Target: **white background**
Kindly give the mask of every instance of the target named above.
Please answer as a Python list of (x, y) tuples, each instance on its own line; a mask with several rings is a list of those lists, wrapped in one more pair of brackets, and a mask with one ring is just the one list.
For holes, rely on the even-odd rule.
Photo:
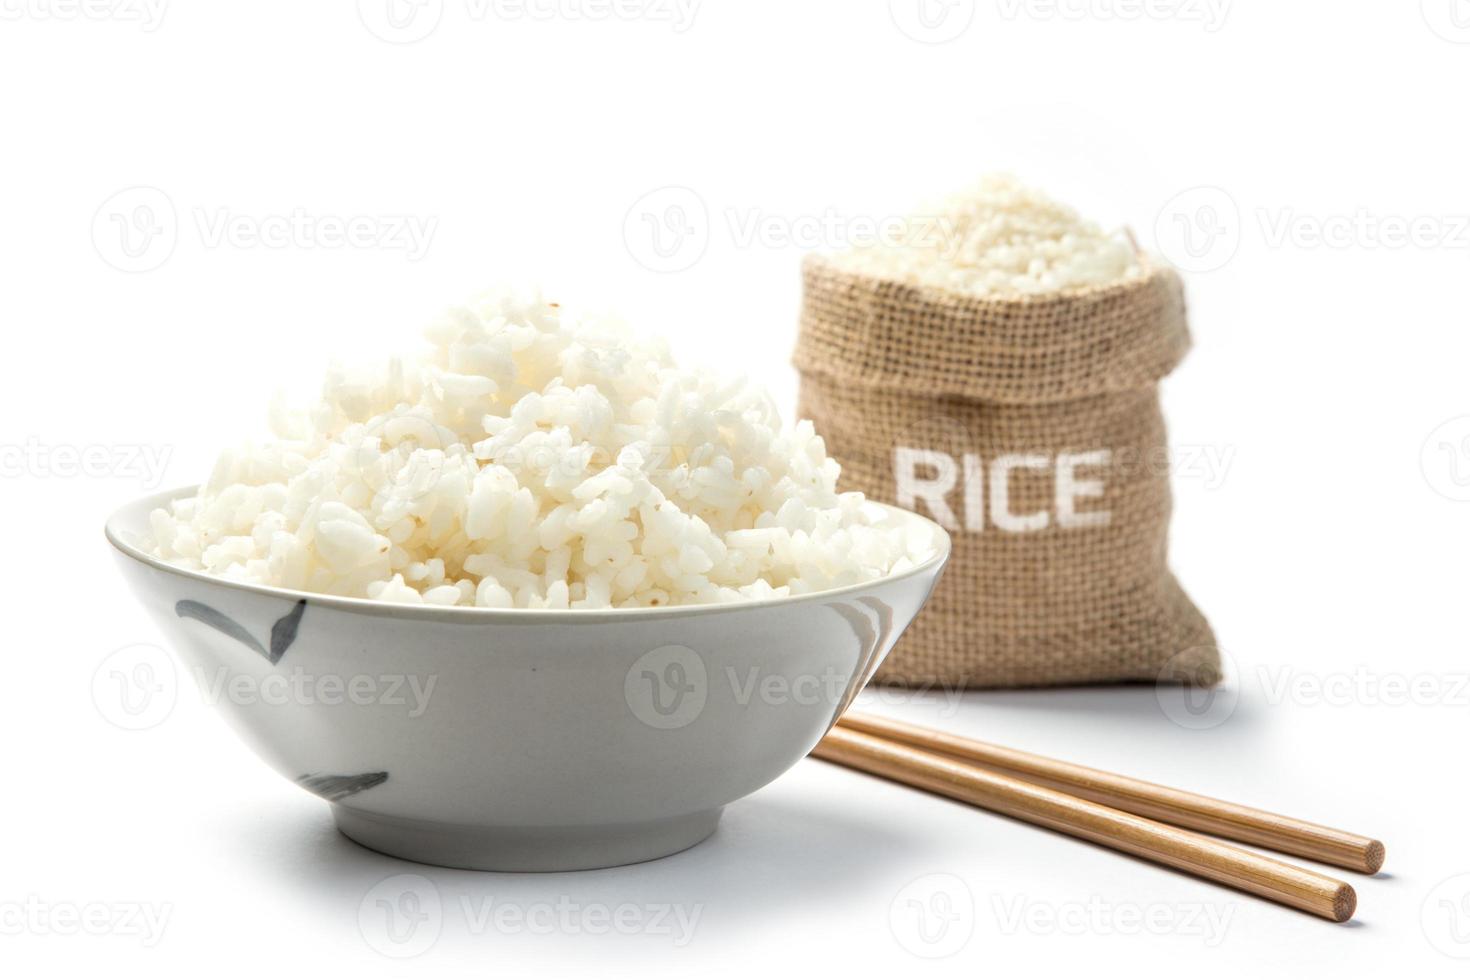
[[(3, 375), (6, 796), (0, 823), (0, 970), (153, 977), (228, 974), (478, 975), (580, 969), (619, 974), (1035, 973), (1102, 969), (1187, 975), (1450, 975), (1470, 953), (1470, 876), (1466, 816), (1466, 518), (1470, 513), (1467, 132), (1470, 7), (1464, 0), (1246, 2), (1074, 0), (1067, 4), (933, 0), (927, 29), (913, 0), (707, 0), (693, 8), (635, 2), (613, 17), (433, 0), (395, 32), (380, 1), (166, 4), (0, 0), (0, 311)], [(791, 352), (803, 252), (846, 244), (842, 222), (894, 215), (992, 169), (1011, 169), (1186, 266), (1196, 349), (1164, 389), (1178, 466), (1173, 564), (1217, 627), (1233, 666), (1217, 724), (1195, 731), (1173, 723), (1150, 687), (886, 698), (873, 709), (1382, 836), (1388, 872), (1359, 886), (1359, 920), (1340, 927), (1026, 826), (809, 761), (729, 811), (716, 837), (684, 855), (634, 868), (569, 875), (503, 876), (418, 868), (364, 851), (334, 834), (325, 805), (267, 771), (180, 679), (171, 713), (145, 731), (123, 731), (91, 693), (94, 673), (113, 650), (161, 640), (125, 591), (99, 532), (107, 511), (150, 489), (201, 480), (217, 449), (262, 431), (266, 399), (278, 384), (306, 392), (334, 352), (402, 348), (436, 309), (494, 281), (535, 279), (672, 337), (685, 356), (748, 372), (794, 404)], [(668, 906), (699, 917), (690, 942), (650, 926), (632, 935), (510, 932), (466, 914), (468, 908)], [(401, 961), (358, 912), (375, 884), (402, 873), (424, 874), (444, 903), (437, 937), (419, 957)], [(953, 898), (951, 928), (935, 946), (916, 938), (907, 901)], [(309, 230), (358, 216), (372, 241), (327, 248)], [(653, 251), (648, 219), (691, 232), (666, 258)], [(100, 908), (99, 935), (66, 934), (67, 909)], [(166, 917), (161, 935), (140, 935), (125, 916), (144, 906)], [(249, 236), (296, 213), (305, 228), (266, 245)], [(421, 255), (392, 230), (405, 217), (432, 229)], [(836, 226), (793, 245), (772, 237), (836, 217)], [(1417, 242), (1396, 240), (1394, 225), (1417, 219)], [(66, 454), (93, 447), (87, 475)]]

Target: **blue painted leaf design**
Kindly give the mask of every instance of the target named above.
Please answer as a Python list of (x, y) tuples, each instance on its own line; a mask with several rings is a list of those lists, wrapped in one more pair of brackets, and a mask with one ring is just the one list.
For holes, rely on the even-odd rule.
[(272, 629), (269, 651), (241, 625), (230, 617), (206, 604), (192, 600), (180, 600), (175, 607), (176, 614), (181, 618), (195, 619), (231, 637), (267, 659), (273, 665), (277, 664), (295, 640), (301, 619), (307, 605), (306, 600), (300, 600), (287, 615), (276, 621)]

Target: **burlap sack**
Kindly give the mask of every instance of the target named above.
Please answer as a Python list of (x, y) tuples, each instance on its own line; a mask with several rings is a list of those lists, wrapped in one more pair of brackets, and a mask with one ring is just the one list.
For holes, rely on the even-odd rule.
[(945, 524), (954, 538), (954, 553), (933, 597), (876, 676), (880, 683), (997, 687), (1169, 679), (1213, 685), (1220, 677), (1212, 630), (1166, 566), (1171, 503), (1166, 435), (1156, 388), (1190, 347), (1181, 284), (1172, 270), (1152, 270), (1140, 281), (1059, 295), (994, 300), (848, 273), (818, 256), (806, 261), (800, 335), (794, 360), (801, 377), (799, 416), (811, 419), (842, 467), (842, 487), (916, 510)]

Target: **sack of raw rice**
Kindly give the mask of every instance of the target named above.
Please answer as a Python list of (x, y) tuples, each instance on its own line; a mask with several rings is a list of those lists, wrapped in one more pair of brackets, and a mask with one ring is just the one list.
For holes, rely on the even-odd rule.
[(905, 240), (807, 260), (796, 365), (801, 375), (800, 417), (812, 420), (842, 468), (842, 487), (925, 513), (948, 527), (954, 539), (953, 558), (930, 603), (882, 667), (879, 683), (994, 687), (1171, 679), (1211, 685), (1220, 678), (1213, 631), (1168, 569), (1166, 551), (1171, 502), (1166, 435), (1156, 388), (1190, 346), (1181, 283), (1172, 269), (1153, 267), (1136, 249), (1008, 178), (990, 178), (925, 221), (911, 222)]

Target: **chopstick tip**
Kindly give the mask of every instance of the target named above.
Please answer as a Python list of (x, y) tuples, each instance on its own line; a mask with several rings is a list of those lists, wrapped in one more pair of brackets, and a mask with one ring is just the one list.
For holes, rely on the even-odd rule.
[(1384, 864), (1386, 853), (1384, 844), (1377, 840), (1371, 840), (1364, 853), (1365, 869), (1368, 874), (1375, 874), (1379, 872)]
[(1352, 918), (1356, 909), (1357, 900), (1355, 891), (1351, 885), (1346, 883), (1341, 883), (1334, 895), (1332, 920), (1339, 923), (1345, 922)]

